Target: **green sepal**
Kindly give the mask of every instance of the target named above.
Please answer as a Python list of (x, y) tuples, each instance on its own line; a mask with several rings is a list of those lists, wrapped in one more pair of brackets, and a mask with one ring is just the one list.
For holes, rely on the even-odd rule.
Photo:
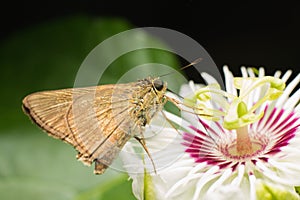
[(144, 171), (144, 200), (154, 200), (156, 199), (155, 190), (152, 179), (151, 175), (146, 171), (146, 168)]

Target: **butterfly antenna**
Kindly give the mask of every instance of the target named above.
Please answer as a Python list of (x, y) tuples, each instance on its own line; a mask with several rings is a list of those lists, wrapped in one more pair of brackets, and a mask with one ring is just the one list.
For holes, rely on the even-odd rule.
[[(180, 68), (179, 70), (181, 71), (187, 68), (200, 62), (204, 59), (201, 58), (199, 58), (195, 60), (187, 65)], [(171, 74), (174, 73), (174, 72), (175, 71), (164, 74), (158, 77), (163, 77)]]
[(195, 60), (189, 64), (179, 69), (182, 70), (183, 70), (187, 68), (200, 62), (204, 59), (201, 58), (199, 58)]

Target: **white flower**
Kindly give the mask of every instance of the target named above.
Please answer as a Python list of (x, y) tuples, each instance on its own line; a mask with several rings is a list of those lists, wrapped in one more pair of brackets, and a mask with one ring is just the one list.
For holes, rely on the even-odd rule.
[[(284, 88), (285, 84), (291, 75), (291, 71), (287, 71), (282, 77), (280, 72), (276, 72), (274, 77), (265, 77), (263, 68), (260, 68), (257, 77), (252, 69), (242, 68), (243, 78), (235, 78), (225, 65), (224, 69), (226, 88), (226, 92), (221, 90), (213, 77), (205, 73), (201, 75), (210, 84), (206, 87), (200, 87), (192, 82), (182, 87), (181, 96), (185, 97), (185, 105), (191, 108), (196, 115), (191, 112), (182, 112), (182, 119), (169, 113), (165, 113), (169, 119), (183, 128), (182, 138), (175, 129), (169, 126), (162, 130), (160, 134), (146, 140), (147, 145), (156, 165), (158, 164), (157, 173), (151, 172), (151, 163), (146, 159), (145, 173), (137, 174), (129, 173), (133, 181), (133, 190), (137, 199), (143, 199), (150, 190), (144, 191), (144, 188), (151, 188), (150, 193), (157, 199), (247, 199), (253, 200), (258, 199), (300, 199), (294, 188), (300, 185), (300, 92), (299, 88), (300, 74)], [(125, 168), (130, 169), (127, 164), (125, 159)], [(171, 156), (170, 160), (166, 161), (166, 157)], [(127, 144), (126, 148), (133, 148)], [(145, 181), (147, 187), (143, 186)]]

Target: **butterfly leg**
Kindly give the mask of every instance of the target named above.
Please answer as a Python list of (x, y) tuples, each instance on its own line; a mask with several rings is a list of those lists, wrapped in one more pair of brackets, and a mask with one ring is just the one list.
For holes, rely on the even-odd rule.
[(134, 138), (140, 143), (150, 159), (154, 169), (154, 172), (157, 173), (155, 165), (152, 157), (146, 145), (144, 138), (140, 138), (136, 136)]

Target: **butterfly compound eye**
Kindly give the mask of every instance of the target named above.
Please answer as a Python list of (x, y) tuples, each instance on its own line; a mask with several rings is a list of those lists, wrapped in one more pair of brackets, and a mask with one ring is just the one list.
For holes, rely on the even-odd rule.
[(162, 80), (158, 79), (157, 79), (155, 80), (154, 80), (153, 84), (155, 88), (157, 91), (161, 91), (162, 90), (164, 86), (164, 82)]

